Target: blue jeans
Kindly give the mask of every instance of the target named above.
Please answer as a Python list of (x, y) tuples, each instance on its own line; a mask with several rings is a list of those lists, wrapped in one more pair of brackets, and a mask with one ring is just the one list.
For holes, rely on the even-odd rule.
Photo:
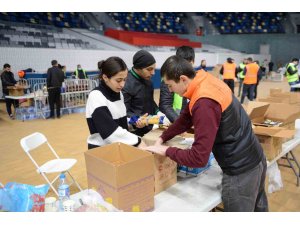
[[(300, 83), (300, 81), (295, 81), (293, 82), (289, 82), (290, 87), (292, 84), (293, 85)], [(291, 87), (290, 92), (295, 92), (299, 90), (296, 90), (300, 88), (293, 88)]]

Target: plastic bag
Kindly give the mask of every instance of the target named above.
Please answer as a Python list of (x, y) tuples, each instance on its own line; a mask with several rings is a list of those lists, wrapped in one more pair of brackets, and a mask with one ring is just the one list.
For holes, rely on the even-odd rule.
[(4, 187), (0, 189), (0, 210), (4, 211), (17, 212), (30, 212), (28, 211), (36, 212), (40, 212), (44, 211), (45, 203), (45, 197), (49, 189), (49, 185), (44, 185), (34, 186), (25, 184), (21, 184), (14, 182), (8, 182)]
[(284, 187), (283, 186), (283, 185), (280, 171), (278, 167), (277, 162), (276, 162), (269, 166), (267, 170), (267, 174), (269, 178), (267, 182), (269, 182), (268, 187), (268, 193), (272, 193), (277, 191)]

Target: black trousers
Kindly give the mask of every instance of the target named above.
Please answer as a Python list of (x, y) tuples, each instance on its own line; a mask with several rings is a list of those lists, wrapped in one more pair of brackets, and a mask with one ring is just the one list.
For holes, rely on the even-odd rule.
[(50, 113), (50, 117), (54, 117), (54, 105), (56, 105), (56, 116), (59, 117), (60, 117), (60, 95), (61, 97), (60, 92), (61, 91), (59, 87), (55, 87), (57, 88), (52, 88), (48, 89), (48, 95), (49, 93), (48, 99), (49, 97)]
[(17, 108), (19, 105), (19, 101), (17, 100), (6, 98), (5, 97), (6, 108), (8, 115), (11, 115), (12, 113), (11, 107), (13, 104), (14, 108)]
[(234, 95), (234, 79), (224, 79), (223, 81), (228, 85)]

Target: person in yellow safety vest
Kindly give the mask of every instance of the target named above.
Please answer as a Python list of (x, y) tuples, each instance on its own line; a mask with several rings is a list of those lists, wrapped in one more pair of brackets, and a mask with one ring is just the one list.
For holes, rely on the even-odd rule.
[(243, 59), (243, 62), (239, 64), (239, 66), (237, 70), (238, 70), (237, 73), (238, 71), (237, 77), (238, 75), (239, 82), (238, 97), (240, 97), (241, 92), (242, 88), (245, 75), (244, 72), (244, 68), (245, 68), (247, 63), (247, 59)]
[(77, 79), (87, 79), (86, 71), (83, 69), (82, 68), (80, 64), (79, 65), (78, 63), (77, 68), (74, 72), (76, 80)]
[[(289, 85), (291, 86), (299, 83), (299, 76), (297, 67), (299, 63), (299, 59), (295, 58), (287, 65), (285, 74), (284, 74), (287, 78)], [(291, 87), (290, 91), (293, 92), (294, 92), (298, 89), (296, 88)]]
[(253, 101), (254, 95), (255, 85), (256, 87), (257, 82), (259, 69), (259, 65), (255, 63), (251, 57), (250, 56), (247, 60), (248, 62), (244, 70), (245, 77), (243, 83), (243, 90), (241, 99), (241, 103), (242, 105), (246, 96), (247, 96), (250, 101)]
[[(175, 93), (173, 93), (169, 91), (170, 86), (169, 88), (162, 80), (160, 88), (160, 93), (159, 108), (161, 112), (165, 114), (171, 123), (173, 123), (179, 116), (181, 111), (184, 109), (187, 104), (187, 99), (182, 97)], [(189, 46), (182, 46), (177, 49), (176, 54), (178, 56), (186, 60), (193, 65), (194, 63), (195, 57), (195, 53), (193, 48)]]
[(235, 62), (234, 64), (234, 59), (230, 58), (227, 58), (227, 62), (225, 62), (222, 66), (221, 71), (220, 69), (220, 74), (224, 75), (223, 76), (223, 81), (228, 85), (232, 92), (233, 94), (234, 92), (234, 80), (236, 76), (237, 78), (237, 68)]

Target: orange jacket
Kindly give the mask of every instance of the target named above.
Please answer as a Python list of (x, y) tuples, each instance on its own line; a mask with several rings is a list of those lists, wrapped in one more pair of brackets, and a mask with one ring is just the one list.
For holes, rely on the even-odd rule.
[(251, 63), (247, 65), (246, 66), (246, 72), (245, 77), (243, 83), (246, 84), (255, 84), (257, 83), (257, 79), (258, 75), (259, 67), (256, 63)]
[(186, 92), (184, 93), (184, 97), (190, 99), (189, 107), (190, 113), (191, 115), (192, 113), (192, 109), (196, 101), (201, 98), (209, 98), (214, 100), (220, 104), (222, 109), (222, 112), (231, 104), (232, 100), (232, 92), (230, 88), (222, 81), (218, 79), (204, 70), (201, 70), (197, 72), (197, 76), (192, 80), (188, 87)]
[(235, 77), (236, 68), (236, 64), (234, 63), (229, 63), (227, 62), (223, 64), (223, 79), (234, 79)]

